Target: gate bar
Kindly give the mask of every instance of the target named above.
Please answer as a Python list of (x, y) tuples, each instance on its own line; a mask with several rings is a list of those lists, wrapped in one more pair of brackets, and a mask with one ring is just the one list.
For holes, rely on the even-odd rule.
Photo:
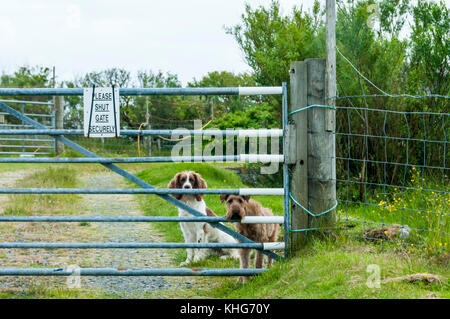
[(243, 154), (241, 155), (205, 156), (187, 156), (153, 157), (134, 157), (112, 158), (31, 158), (0, 158), (0, 163), (148, 163), (171, 162), (209, 162), (220, 161), (229, 162), (233, 161), (248, 162), (276, 162), (274, 163), (284, 162), (284, 155), (278, 154)]
[[(36, 148), (34, 149), (38, 148), (42, 149), (47, 148), (53, 148), (52, 146), (44, 145), (16, 145), (12, 144), (10, 145), (0, 145), (0, 147), (5, 148)], [(33, 140), (25, 139), (19, 139), (22, 141), (31, 141)]]
[(0, 222), (238, 222), (244, 224), (267, 224), (271, 223), (282, 224), (284, 223), (284, 216), (247, 216), (240, 220), (235, 219), (229, 220), (224, 217), (208, 217), (206, 216), (202, 217), (168, 216), (91, 216), (0, 216)]
[(51, 153), (47, 152), (41, 152), (37, 153), (33, 152), (10, 152), (4, 151), (6, 152), (0, 152), (0, 154), (18, 155), (32, 155), (30, 156), (39, 155), (47, 155)]
[(8, 100), (0, 99), (0, 102), (8, 103), (25, 104), (43, 105), (53, 105), (53, 102), (45, 102), (35, 101), (17, 100)]
[(201, 249), (215, 248), (222, 249), (226, 248), (245, 249), (256, 249), (265, 250), (284, 249), (284, 242), (256, 243), (134, 243), (136, 242), (128, 243), (118, 243), (114, 242), (106, 243), (69, 243), (47, 242), (0, 242), (0, 249), (12, 249), (16, 248), (27, 249), (31, 248), (36, 249), (103, 249), (115, 248), (124, 249), (153, 249), (157, 248), (172, 249), (190, 248)]
[[(250, 137), (280, 137), (284, 134), (282, 129), (257, 129), (259, 130), (252, 129), (244, 130), (246, 129), (228, 130), (198, 130), (178, 129), (172, 130), (162, 129), (158, 130), (152, 129), (154, 130), (121, 130), (120, 134), (128, 136), (155, 136), (159, 135), (166, 136), (170, 136), (174, 133), (187, 136), (189, 135), (198, 136), (227, 136)], [(84, 136), (84, 131), (77, 129), (56, 129), (42, 128), (40, 129), (18, 129), (13, 131), (4, 129), (0, 129), (0, 135), (75, 135)], [(15, 126), (21, 126), (20, 124)]]
[(169, 268), (163, 269), (141, 268), (134, 269), (118, 268), (85, 268), (75, 269), (53, 268), (4, 268), (0, 270), (0, 276), (68, 276), (72, 275), (89, 276), (247, 276), (256, 275), (267, 272), (269, 269), (261, 268), (257, 269), (245, 268), (240, 269), (228, 268), (210, 268), (206, 269), (194, 268)]
[[(284, 199), (284, 203), (283, 207), (284, 211), (284, 240), (286, 247), (289, 247), (290, 218), (290, 209), (289, 186), (290, 188), (289, 179), (289, 169), (286, 159), (283, 163), (283, 177)], [(283, 153), (286, 154), (288, 153), (288, 140), (287, 131), (289, 122), (288, 121), (288, 112), (287, 89), (287, 83), (283, 82), (282, 86), (283, 90), (282, 103), (282, 116), (283, 138)], [(289, 258), (289, 249), (285, 249), (285, 258)]]
[(182, 194), (190, 194), (194, 195), (201, 194), (217, 194), (244, 195), (270, 195), (275, 196), (280, 195), (284, 195), (284, 188), (253, 188), (231, 189), (182, 189), (160, 188), (149, 188), (145, 189), (141, 188), (125, 189), (90, 189), (68, 188), (0, 188), (0, 194), (157, 194), (161, 195)]
[[(25, 116), (43, 117), (46, 117), (51, 118), (52, 116), (53, 115), (46, 114), (42, 114), (28, 113), (24, 113)], [(0, 115), (10, 115), (9, 113), (5, 112), (0, 112)]]
[[(113, 164), (100, 164), (136, 184), (144, 188), (156, 188), (141, 179)], [(14, 116), (21, 119), (39, 129), (45, 129), (45, 126), (23, 115), (19, 112), (7, 105), (0, 102), (0, 108)], [(184, 203), (168, 195), (158, 195), (159, 197), (195, 216), (204, 216), (203, 214)], [(99, 157), (99, 156), (74, 142), (62, 136), (57, 136), (55, 139), (88, 157)], [(254, 241), (219, 223), (210, 223), (212, 227), (214, 227), (228, 234), (243, 243), (254, 243)], [(257, 249), (262, 253), (276, 260), (279, 260), (279, 256), (273, 252)]]
[[(212, 88), (208, 88), (119, 88), (119, 94), (122, 95), (136, 96), (157, 95), (282, 95), (282, 87), (228, 87)], [(0, 96), (49, 96), (81, 96), (84, 92), (84, 88), (0, 88)]]

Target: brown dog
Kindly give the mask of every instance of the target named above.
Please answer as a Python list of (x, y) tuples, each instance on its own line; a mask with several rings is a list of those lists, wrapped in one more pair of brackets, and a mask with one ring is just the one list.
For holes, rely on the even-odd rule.
[[(272, 211), (268, 208), (263, 207), (260, 203), (250, 198), (250, 196), (245, 196), (222, 194), (220, 197), (221, 203), (226, 202), (226, 218), (242, 220), (246, 216), (273, 216)], [(237, 232), (256, 242), (264, 243), (265, 242), (273, 242), (277, 241), (280, 226), (277, 224), (247, 224), (237, 223), (236, 228)], [(240, 249), (240, 268), (249, 268), (250, 249)], [(262, 268), (264, 254), (258, 250), (257, 252), (255, 263), (255, 268)], [(249, 277), (244, 275), (241, 279), (242, 282), (248, 281)], [(271, 258), (268, 258), (268, 267), (271, 267)]]

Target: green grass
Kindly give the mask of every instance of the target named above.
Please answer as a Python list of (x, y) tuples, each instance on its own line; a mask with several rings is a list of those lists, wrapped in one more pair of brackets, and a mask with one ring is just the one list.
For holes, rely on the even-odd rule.
[[(53, 215), (57, 214), (70, 215), (76, 213), (78, 208), (77, 203), (80, 199), (80, 195), (70, 194), (21, 194), (19, 195), (10, 195), (8, 204), (3, 211), (3, 215), (21, 215), (25, 216), (34, 215)], [(77, 170), (63, 166), (54, 166), (35, 171), (35, 172), (18, 181), (16, 185), (17, 188), (66, 188), (77, 187)]]
[(100, 291), (97, 291), (72, 288), (74, 289), (60, 288), (51, 288), (44, 285), (33, 285), (28, 289), (19, 293), (15, 291), (10, 291), (0, 292), (0, 299), (14, 299), (18, 298), (23, 299), (107, 299), (120, 298), (113, 294), (104, 293)]
[[(395, 246), (391, 247), (374, 243), (348, 239), (338, 232), (334, 242), (330, 240), (311, 240), (299, 255), (274, 265), (268, 273), (255, 277), (243, 285), (234, 277), (199, 278), (198, 281), (211, 288), (205, 290), (190, 290), (188, 294), (180, 291), (180, 296), (189, 297), (207, 296), (217, 298), (424, 298), (431, 297), (450, 298), (448, 278), (448, 254), (432, 255), (424, 254), (423, 250)], [(194, 170), (201, 174), (208, 184), (208, 188), (233, 188), (246, 187), (235, 174), (222, 168), (207, 164), (181, 163), (183, 164), (155, 164), (137, 175), (152, 185), (165, 188), (173, 176), (178, 172), (185, 170)], [(410, 283), (406, 282), (381, 284), (381, 288), (370, 288), (365, 284), (368, 277), (367, 266), (373, 264), (379, 265), (381, 272), (381, 280), (415, 273), (431, 273), (446, 276), (445, 282), (438, 284)], [(146, 215), (159, 216), (177, 216), (177, 209), (163, 200), (151, 195), (140, 196), (140, 201)], [(229, 268), (240, 267), (237, 260), (225, 260), (215, 257), (211, 257), (206, 260), (191, 264), (190, 267), (211, 268)], [(183, 242), (183, 236), (177, 223), (160, 223), (156, 226), (162, 231), (168, 242)], [(276, 215), (283, 215), (283, 201), (281, 197), (269, 196), (258, 196), (257, 200), (274, 211)], [(208, 206), (220, 216), (225, 214), (224, 206), (220, 202), (218, 195), (209, 195), (204, 197)], [(176, 262), (182, 262), (185, 257), (185, 249), (176, 252)], [(352, 207), (352, 211), (357, 218), (359, 207)]]
[(366, 228), (378, 228), (383, 225), (408, 225), (411, 229), (409, 237), (402, 240), (393, 240), (394, 244), (419, 246), (428, 251), (438, 253), (447, 248), (450, 243), (450, 196), (448, 183), (443, 185), (441, 178), (422, 177), (418, 169), (412, 167), (411, 172), (411, 177), (404, 188), (390, 187), (386, 189), (373, 189), (366, 197), (360, 205), (341, 203), (338, 207), (338, 216), (347, 220), (343, 225), (352, 226), (348, 233), (352, 236), (359, 237)]
[(47, 167), (51, 164), (36, 164), (16, 163), (0, 163), (0, 173), (16, 171), (23, 170), (36, 169), (41, 169)]
[[(253, 278), (243, 285), (233, 278), (221, 278), (219, 284), (208, 292), (212, 297), (220, 298), (348, 298), (450, 298), (450, 288), (448, 276), (448, 259), (429, 258), (420, 253), (406, 254), (402, 249), (383, 249), (372, 244), (364, 245), (356, 241), (336, 242), (326, 241), (311, 241), (299, 255), (284, 262), (276, 263), (268, 273)], [(422, 282), (414, 283), (407, 282), (391, 283), (382, 283), (386, 279), (415, 273), (430, 273), (447, 277), (442, 283), (427, 283)], [(366, 283), (370, 275), (366, 270), (369, 265), (379, 265), (381, 283), (380, 288), (369, 288)]]
[[(422, 249), (354, 240), (345, 237), (343, 232), (329, 240), (310, 240), (299, 254), (287, 260), (275, 263), (268, 273), (253, 278), (245, 284), (240, 283), (237, 277), (199, 277), (197, 281), (204, 288), (179, 289), (167, 292), (166, 298), (262, 298), (450, 298), (449, 273), (449, 256), (447, 251), (436, 254), (428, 254)], [(171, 163), (124, 166), (142, 170), (137, 176), (153, 185), (165, 188), (175, 174), (184, 170), (194, 170), (201, 174), (208, 184), (208, 188), (235, 188), (246, 187), (234, 173), (224, 169), (222, 165), (213, 165), (201, 163)], [(67, 166), (51, 166), (56, 168), (39, 171), (19, 183), (18, 187), (74, 187), (79, 169), (67, 169)], [(44, 286), (35, 286), (21, 294), (5, 291), (0, 294), (0, 298), (117, 298), (100, 292), (80, 290), (56, 289)], [(366, 283), (370, 275), (367, 271), (368, 265), (377, 265), (380, 269), (381, 280), (417, 273), (428, 273), (443, 276), (444, 280), (440, 283), (411, 282), (381, 283), (381, 288), (369, 288)], [(139, 195), (139, 201), (146, 215), (159, 216), (175, 216), (179, 213), (174, 206), (154, 195)], [(385, 222), (397, 222), (397, 219), (388, 219), (386, 207), (376, 207), (373, 215), (368, 215), (364, 208), (357, 206), (350, 206), (346, 213), (353, 218), (370, 217), (372, 221), (381, 222), (380, 214), (385, 214)], [(178, 223), (156, 223), (155, 227), (163, 233), (167, 242), (183, 242), (183, 237)], [(191, 267), (210, 268), (238, 268), (240, 263), (236, 260), (225, 260), (215, 257), (211, 257), (206, 260), (191, 264)], [(277, 196), (259, 196), (255, 198), (264, 205), (272, 209), (275, 215), (283, 215), (283, 199)], [(208, 195), (204, 197), (208, 206), (220, 216), (225, 214), (224, 206), (220, 202), (218, 195)], [(175, 260), (178, 264), (185, 259), (185, 249), (175, 251)], [(386, 197), (373, 199), (374, 202), (391, 200), (395, 202), (398, 196), (393, 193)], [(424, 203), (411, 193), (411, 200), (409, 208)], [(84, 171), (96, 172), (99, 165), (80, 166)], [(41, 205), (47, 209), (55, 205), (48, 205), (45, 201), (34, 205), (42, 210)], [(435, 200), (436, 210), (444, 202)], [(361, 231), (360, 224), (349, 231)], [(22, 214), (31, 213), (26, 208)], [(393, 213), (391, 218), (398, 217)]]

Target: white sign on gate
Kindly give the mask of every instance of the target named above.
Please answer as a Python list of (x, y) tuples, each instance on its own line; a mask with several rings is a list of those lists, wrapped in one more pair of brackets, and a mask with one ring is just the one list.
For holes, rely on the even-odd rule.
[(84, 101), (84, 137), (116, 137), (120, 136), (120, 112), (119, 89), (114, 87), (92, 87), (90, 88), (84, 88), (83, 103)]

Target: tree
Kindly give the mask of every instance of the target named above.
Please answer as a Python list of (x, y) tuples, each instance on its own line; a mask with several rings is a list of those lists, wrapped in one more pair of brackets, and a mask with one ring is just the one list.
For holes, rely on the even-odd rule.
[[(123, 87), (128, 87), (131, 83), (131, 76), (130, 72), (124, 69), (113, 68), (95, 72), (95, 71), (87, 73), (85, 76), (77, 78), (73, 81), (67, 81), (63, 84), (69, 88), (84, 87), (90, 87), (94, 85), (100, 87), (112, 86)], [(83, 109), (82, 96), (65, 96), (66, 106), (66, 119), (67, 127), (76, 127), (81, 128), (83, 121)], [(121, 112), (121, 117), (123, 128), (132, 127), (133, 121), (132, 98), (129, 96), (120, 96)]]
[[(200, 81), (195, 79), (187, 85), (190, 87), (230, 87), (251, 86), (255, 86), (256, 84), (252, 75), (245, 73), (235, 75), (234, 73), (225, 71), (213, 71), (204, 76)], [(234, 112), (246, 108), (249, 104), (254, 103), (255, 99), (254, 97), (245, 97), (233, 96), (227, 95), (229, 96), (204, 96), (202, 99), (210, 109), (208, 113), (211, 119), (217, 118), (221, 114), (225, 112)]]
[[(3, 73), (0, 78), (0, 87), (9, 88), (43, 88), (52, 86), (54, 84), (50, 79), (50, 68), (39, 66), (29, 67), (31, 66), (22, 66), (12, 74), (7, 74)], [(44, 96), (5, 96), (0, 99), (35, 101), (48, 102), (50, 97)], [(27, 105), (26, 109), (28, 113), (41, 113), (50, 114), (50, 106), (46, 105)], [(10, 121), (16, 122), (16, 120), (11, 118)]]
[(262, 6), (253, 10), (248, 3), (245, 8), (245, 12), (242, 16), (242, 24), (226, 28), (226, 32), (234, 37), (240, 47), (249, 66), (253, 69), (255, 80), (259, 85), (270, 86), (279, 86), (283, 82), (289, 82), (289, 67), (291, 61), (300, 61), (308, 58), (323, 57), (325, 52), (325, 37), (320, 10), (320, 3), (316, 1), (311, 13), (303, 11), (302, 7), (298, 8), (294, 7), (292, 14), (288, 16), (282, 16), (280, 12), (280, 6), (278, 1), (273, 1), (268, 10)]
[[(148, 99), (151, 122), (152, 127), (166, 128), (179, 125), (176, 123), (185, 123), (197, 119), (201, 119), (204, 114), (204, 103), (196, 96), (150, 96)], [(150, 70), (146, 71), (140, 70), (137, 76), (139, 82), (139, 86), (145, 88), (173, 88), (182, 87), (177, 75), (168, 72), (164, 73), (160, 70), (156, 73)], [(141, 110), (145, 110), (146, 105), (146, 101), (145, 97), (136, 97), (136, 106)], [(140, 113), (145, 114), (146, 111)]]
[[(411, 49), (410, 70), (408, 76), (408, 86), (411, 92), (415, 92), (415, 94), (434, 94), (449, 95), (450, 91), (449, 64), (450, 66), (450, 37), (449, 33), (450, 27), (450, 21), (449, 10), (443, 1), (438, 3), (419, 0), (416, 6), (411, 8), (413, 19), (412, 30), (410, 44)], [(448, 103), (443, 100), (428, 99), (427, 109), (436, 112), (448, 112)]]

